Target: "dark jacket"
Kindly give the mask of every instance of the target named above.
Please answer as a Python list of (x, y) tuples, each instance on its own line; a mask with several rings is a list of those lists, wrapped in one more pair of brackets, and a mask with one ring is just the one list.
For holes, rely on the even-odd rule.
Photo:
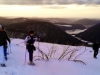
[(93, 45), (93, 50), (98, 51), (99, 47), (99, 43), (98, 42), (94, 42)]
[(3, 46), (1, 45), (5, 46), (7, 42), (6, 41), (6, 37), (4, 32), (2, 31), (0, 31), (0, 46)]
[(3, 31), (6, 37), (6, 41), (7, 39), (6, 44), (7, 46), (7, 41), (10, 43), (11, 42), (8, 36), (7, 37), (7, 33), (4, 31)]
[(26, 48), (29, 50), (34, 50), (35, 52), (36, 49), (34, 45), (33, 45), (35, 41), (35, 37), (30, 37), (29, 35), (29, 38), (27, 42), (27, 44), (28, 44)]

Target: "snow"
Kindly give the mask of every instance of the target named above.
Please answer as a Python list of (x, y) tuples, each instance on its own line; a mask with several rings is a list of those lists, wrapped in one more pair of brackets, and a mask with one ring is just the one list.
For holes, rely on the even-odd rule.
[(71, 27), (73, 26), (71, 25), (58, 25), (60, 26)]
[(75, 29), (77, 30), (66, 30), (65, 32), (69, 34), (78, 34), (87, 30), (88, 29), (81, 29), (83, 30), (79, 29)]
[[(93, 56), (93, 51), (91, 47), (77, 46), (69, 46), (54, 44), (39, 42), (40, 43), (36, 42), (34, 45), (46, 53), (48, 53), (48, 51), (52, 49), (50, 48), (54, 45), (57, 50), (57, 52), (53, 58), (52, 58), (48, 61), (40, 60), (34, 61), (36, 65), (34, 66), (27, 65), (28, 59), (28, 53), (27, 51), (26, 58), (26, 64), (25, 61), (25, 55), (26, 49), (22, 39), (12, 39), (11, 47), (12, 53), (11, 52), (8, 56), (8, 61), (6, 61), (6, 63), (7, 67), (0, 67), (0, 75), (100, 75), (100, 54), (98, 54), (98, 59), (94, 59)], [(75, 50), (77, 47), (79, 50), (70, 61), (69, 61), (65, 59), (59, 60), (61, 61), (57, 60), (57, 59), (64, 49), (64, 48), (68, 48), (70, 50)], [(84, 53), (76, 59), (81, 60), (85, 62), (87, 64), (85, 65), (79, 62), (75, 62), (71, 61), (75, 58), (74, 57), (81, 53)], [(37, 51), (34, 52), (34, 56), (39, 55), (40, 55), (37, 48)], [(19, 42), (19, 46), (18, 44)]]

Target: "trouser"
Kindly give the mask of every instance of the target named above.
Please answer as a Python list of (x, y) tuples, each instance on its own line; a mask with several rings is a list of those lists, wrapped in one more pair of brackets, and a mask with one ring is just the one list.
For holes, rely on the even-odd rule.
[(33, 50), (29, 50), (29, 61), (32, 62), (33, 62)]
[(0, 46), (0, 64), (5, 64), (4, 53), (4, 46)]
[(94, 53), (94, 57), (97, 57), (98, 53), (98, 50), (95, 50)]
[(29, 61), (32, 62), (33, 62), (33, 51), (35, 51), (37, 49), (33, 46), (35, 45), (27, 45), (26, 47), (29, 53)]
[(4, 56), (7, 57), (7, 47), (4, 47)]

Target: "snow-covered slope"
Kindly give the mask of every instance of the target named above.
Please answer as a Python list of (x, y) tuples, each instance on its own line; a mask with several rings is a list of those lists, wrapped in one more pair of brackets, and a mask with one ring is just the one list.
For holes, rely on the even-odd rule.
[[(26, 53), (25, 45), (22, 43), (18, 45), (17, 44), (21, 42), (23, 42), (23, 40), (19, 39), (13, 39), (12, 42), (11, 46), (12, 54), (11, 52), (8, 56), (8, 61), (6, 63), (7, 67), (3, 68), (4, 67), (0, 67), (0, 75), (100, 75), (100, 54), (98, 55), (98, 59), (94, 59), (93, 56), (92, 48), (81, 46), (80, 47), (68, 46), (54, 44), (44, 43), (40, 43), (36, 42), (35, 45), (37, 47), (46, 53), (48, 53), (49, 49), (50, 50), (52, 49), (50, 48), (55, 46), (55, 47), (57, 51), (58, 52), (56, 52), (54, 57), (48, 61), (40, 60), (34, 61), (36, 65), (34, 66), (27, 65), (28, 59), (28, 52), (26, 55), (26, 65), (25, 62), (25, 51)], [(73, 60), (75, 56), (80, 55), (78, 54), (83, 53), (82, 55), (77, 58), (77, 60), (81, 60), (85, 62), (87, 64), (85, 65), (81, 64), (83, 63), (70, 61), (63, 59), (59, 61), (57, 59), (61, 54), (64, 49), (64, 48), (68, 48), (70, 50), (75, 50), (79, 49), (79, 50), (74, 56), (71, 60)], [(40, 55), (37, 48), (37, 51), (34, 52), (34, 56), (39, 55)]]

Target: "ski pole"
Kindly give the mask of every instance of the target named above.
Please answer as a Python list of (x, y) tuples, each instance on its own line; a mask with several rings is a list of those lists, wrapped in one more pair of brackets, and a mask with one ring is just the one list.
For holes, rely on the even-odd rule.
[(38, 42), (38, 57), (39, 55), (39, 40)]
[(25, 57), (24, 66), (26, 64), (26, 60), (27, 50), (25, 52)]
[(7, 54), (9, 54), (9, 47), (7, 47)]
[(12, 53), (11, 46), (10, 42), (9, 44), (10, 49), (10, 53)]
[(38, 52), (38, 57), (39, 55), (39, 38), (36, 37), (35, 40), (37, 42)]
[(9, 44), (7, 50), (8, 48), (7, 53), (8, 55), (10, 52), (10, 46)]

